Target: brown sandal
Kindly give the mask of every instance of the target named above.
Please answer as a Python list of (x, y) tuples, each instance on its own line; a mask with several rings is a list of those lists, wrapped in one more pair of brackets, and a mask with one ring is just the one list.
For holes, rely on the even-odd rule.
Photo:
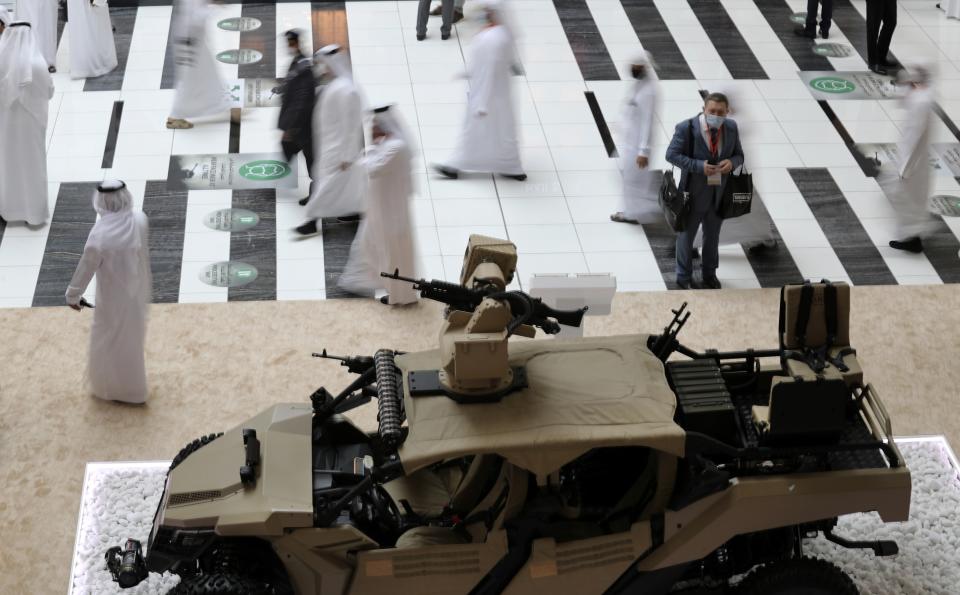
[(195, 126), (187, 120), (181, 119), (168, 118), (166, 122), (166, 128), (171, 129), (190, 129)]

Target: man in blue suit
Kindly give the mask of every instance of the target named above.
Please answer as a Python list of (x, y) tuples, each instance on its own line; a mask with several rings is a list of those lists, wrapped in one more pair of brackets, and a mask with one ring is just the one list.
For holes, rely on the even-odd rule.
[(703, 113), (678, 123), (666, 153), (666, 160), (681, 169), (679, 189), (690, 193), (690, 209), (686, 219), (685, 231), (678, 232), (676, 242), (676, 283), (682, 289), (690, 289), (692, 280), (692, 246), (698, 227), (703, 226), (702, 267), (703, 288), (718, 289), (722, 286), (717, 278), (719, 234), (722, 222), (719, 212), (722, 194), (730, 172), (743, 165), (744, 158), (736, 122), (726, 118), (729, 108), (729, 100), (722, 93), (712, 93), (706, 96)]

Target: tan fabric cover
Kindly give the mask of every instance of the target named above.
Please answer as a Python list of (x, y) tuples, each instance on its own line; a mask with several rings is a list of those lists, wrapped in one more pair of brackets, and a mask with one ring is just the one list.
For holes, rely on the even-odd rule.
[(395, 502), (399, 505), (401, 501), (406, 500), (415, 513), (422, 516), (438, 516), (449, 503), (452, 495), (461, 481), (462, 473), (458, 467), (447, 467), (437, 470), (427, 468), (410, 475), (398, 478), (385, 484), (384, 488)]
[(440, 545), (450, 545), (467, 543), (467, 540), (458, 532), (448, 527), (418, 526), (410, 529), (403, 533), (398, 539), (396, 543), (396, 548), (401, 548), (422, 547)]
[[(824, 314), (824, 284), (815, 283), (811, 285), (814, 290), (806, 336), (806, 346), (813, 347), (826, 345), (826, 326)], [(789, 285), (784, 287), (784, 295), (785, 321), (783, 342), (786, 349), (796, 349), (801, 347), (794, 332), (799, 308), (802, 285)], [(843, 282), (833, 283), (837, 290), (837, 307), (838, 311), (837, 326), (837, 335), (834, 341), (834, 345), (849, 345), (850, 286)]]
[[(511, 394), (498, 403), (463, 405), (443, 396), (411, 398), (404, 380), (405, 404), (410, 433), (398, 454), (408, 474), (435, 462), (468, 454), (497, 453), (512, 463), (538, 475), (546, 475), (595, 447), (628, 445), (645, 446), (683, 457), (685, 432), (673, 421), (676, 400), (665, 378), (662, 364), (646, 347), (647, 334), (571, 340), (511, 341), (511, 365), (526, 365), (530, 388)], [(439, 352), (430, 351), (400, 355), (395, 361), (404, 372), (439, 368)]]

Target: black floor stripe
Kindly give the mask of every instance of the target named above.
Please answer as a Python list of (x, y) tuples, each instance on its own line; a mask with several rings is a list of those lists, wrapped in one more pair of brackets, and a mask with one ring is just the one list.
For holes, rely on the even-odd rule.
[(179, 3), (172, 7), (171, 17), (165, 50), (165, 54), (161, 78), (161, 89), (175, 89), (175, 69), (176, 49), (175, 40), (180, 33), (176, 31), (174, 27), (178, 20)]
[(149, 220), (149, 242), (153, 289), (152, 302), (157, 303), (177, 303), (179, 299), (185, 232), (187, 201), (187, 191), (168, 190), (166, 180), (146, 181), (143, 209)]
[[(676, 281), (676, 234), (664, 221), (652, 224), (640, 224), (643, 230), (653, 253), (667, 289), (678, 289)], [(662, 171), (655, 171), (656, 179), (656, 188), (660, 186), (662, 179)]]
[(865, 155), (856, 147), (855, 140), (837, 115), (827, 101), (823, 100), (818, 100), (818, 104), (844, 142), (846, 147), (857, 163), (864, 175), (868, 177), (876, 177), (878, 172), (878, 168), (875, 156)]
[(929, 236), (923, 238), (924, 254), (944, 283), (960, 283), (960, 260), (957, 255), (960, 251), (960, 241), (948, 226), (941, 220), (938, 224), (936, 231)]
[(569, 44), (573, 52), (584, 80), (620, 80), (616, 66), (608, 53), (604, 42), (585, 0), (552, 0), (562, 25)]
[(124, 101), (115, 101), (113, 107), (110, 123), (101, 166), (103, 168), (112, 168), (115, 155), (116, 146), (123, 109)]
[[(803, 276), (796, 264), (789, 250), (783, 241), (774, 223), (771, 230), (773, 236), (777, 243), (776, 247), (754, 250), (744, 249), (746, 256), (761, 287), (765, 288), (782, 286), (789, 283), (803, 282)], [(755, 194), (755, 200), (760, 196)]]
[(586, 91), (585, 96), (593, 116), (597, 128), (609, 157), (614, 158), (619, 156), (613, 139), (607, 123), (604, 117), (600, 106), (593, 91)]
[(657, 73), (660, 79), (667, 80), (686, 80), (695, 78), (683, 56), (682, 52), (670, 33), (653, 0), (620, 0), (623, 7), (644, 49), (652, 54), (657, 64)]
[(866, 24), (865, 20), (849, 0), (834, 0), (833, 14), (832, 17), (833, 23), (841, 29), (844, 35), (864, 61), (868, 61), (867, 45)]
[(263, 57), (260, 61), (250, 64), (240, 64), (238, 68), (239, 78), (275, 78), (277, 65), (276, 44), (276, 5), (272, 3), (243, 3), (241, 10), (241, 17), (255, 18), (261, 22), (261, 26), (251, 31), (241, 31), (239, 45), (241, 49), (252, 49), (261, 53)]
[(824, 71), (830, 71), (835, 70), (828, 59), (813, 52), (813, 40), (798, 36), (793, 31), (798, 25), (789, 18), (794, 12), (785, 0), (754, 0), (756, 5), (797, 65), (801, 70)]
[(57, 47), (59, 51), (59, 49), (66, 20), (67, 15), (66, 10), (66, 3), (64, 2), (63, 4), (58, 6), (57, 40)]
[[(335, 218), (327, 218), (320, 223), (324, 254), (324, 270), (326, 294), (327, 299), (358, 297), (339, 288), (337, 284), (346, 264), (351, 246), (358, 227), (357, 223), (341, 223)], [(345, 2), (312, 2), (312, 20), (313, 48), (317, 50), (329, 44), (341, 45), (342, 51), (349, 51), (349, 40)]]
[(851, 280), (856, 285), (881, 285), (896, 284), (896, 281), (878, 250), (863, 227), (829, 172), (826, 168), (789, 168), (789, 172)]
[(137, 14), (137, 8), (116, 7), (111, 5), (109, 10), (111, 21), (115, 29), (113, 35), (115, 43), (118, 65), (114, 70), (99, 77), (86, 79), (83, 91), (121, 91)]
[(230, 243), (230, 260), (243, 262), (257, 268), (257, 278), (249, 284), (228, 288), (228, 301), (251, 301), (276, 300), (276, 190), (257, 189), (253, 190), (233, 190), (232, 207), (236, 209), (246, 209), (259, 215), (259, 222), (252, 229), (231, 232)]
[(231, 108), (228, 151), (230, 153), (235, 154), (240, 152), (241, 111), (241, 108)]
[(700, 22), (714, 47), (717, 51), (731, 75), (735, 79), (768, 79), (767, 75), (746, 41), (740, 33), (736, 25), (719, 0), (687, 0), (692, 10)]
[(60, 184), (56, 205), (50, 224), (48, 236), (32, 304), (34, 306), (60, 306), (65, 304), (64, 295), (78, 263), (86, 242), (87, 237), (96, 219), (96, 214), (91, 204), (92, 196), (98, 186), (98, 182), (65, 182)]
[(6, 226), (6, 222), (1, 216), (0, 219), (0, 242), (3, 242), (2, 241)]

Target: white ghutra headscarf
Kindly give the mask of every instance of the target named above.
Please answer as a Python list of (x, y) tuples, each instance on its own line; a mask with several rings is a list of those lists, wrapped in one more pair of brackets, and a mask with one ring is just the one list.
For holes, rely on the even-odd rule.
[[(141, 250), (146, 250), (139, 225), (133, 209), (133, 198), (125, 183), (118, 180), (108, 180), (99, 185), (93, 197), (93, 207), (99, 216), (90, 232), (87, 242), (95, 246), (102, 252), (114, 252), (122, 270), (118, 271), (126, 281), (125, 286), (132, 297), (137, 297), (143, 287), (149, 288), (150, 278), (144, 279), (141, 264)], [(146, 300), (150, 298), (147, 290)]]

